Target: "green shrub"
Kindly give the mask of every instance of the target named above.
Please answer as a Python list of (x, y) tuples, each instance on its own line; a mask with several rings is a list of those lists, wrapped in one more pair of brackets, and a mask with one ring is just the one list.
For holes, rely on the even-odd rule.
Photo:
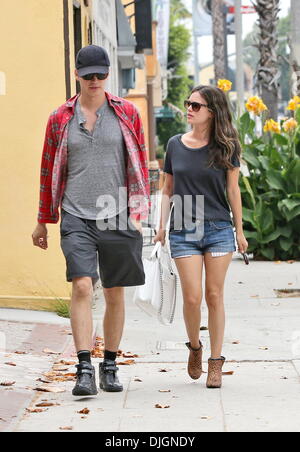
[(257, 134), (255, 121), (251, 117), (249, 112), (244, 113), (237, 121), (237, 125), (243, 150), (243, 158), (247, 164), (250, 175), (247, 177), (241, 174), (240, 186), (242, 195), (244, 231), (249, 244), (249, 251), (254, 253), (254, 259), (283, 260), (300, 258), (300, 244), (299, 240), (300, 226), (300, 154), (299, 150), (300, 138), (300, 111), (299, 107), (295, 114), (297, 126), (288, 132), (284, 130), (284, 125), (282, 121), (280, 133), (268, 132)]
[(55, 307), (55, 311), (58, 316), (65, 318), (70, 318), (70, 306), (69, 302), (59, 299), (56, 304)]

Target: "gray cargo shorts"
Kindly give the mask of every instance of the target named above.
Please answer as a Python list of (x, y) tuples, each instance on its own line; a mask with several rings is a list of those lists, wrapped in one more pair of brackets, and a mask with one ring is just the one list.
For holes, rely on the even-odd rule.
[[(96, 220), (88, 220), (77, 217), (62, 209), (61, 214), (60, 232), (61, 236), (61, 247), (66, 260), (66, 278), (69, 283), (75, 278), (82, 277), (90, 277), (94, 280), (99, 280), (98, 267), (99, 262), (100, 277), (103, 288), (122, 287), (144, 285), (145, 281), (145, 277), (142, 259), (143, 238), (141, 233), (136, 228), (132, 229), (121, 230), (118, 226), (116, 230), (100, 230), (97, 226)], [(118, 221), (119, 216), (115, 217)]]

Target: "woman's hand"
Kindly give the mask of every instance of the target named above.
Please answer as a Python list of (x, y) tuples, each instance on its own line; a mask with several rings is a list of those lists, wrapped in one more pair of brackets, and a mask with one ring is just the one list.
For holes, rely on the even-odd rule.
[(236, 239), (237, 237), (238, 251), (241, 253), (246, 253), (248, 247), (248, 243), (245, 237), (243, 232), (239, 233), (237, 233)]
[(161, 242), (162, 246), (164, 246), (166, 239), (166, 230), (164, 230), (160, 229), (157, 233), (153, 240), (154, 240), (155, 245), (159, 240)]

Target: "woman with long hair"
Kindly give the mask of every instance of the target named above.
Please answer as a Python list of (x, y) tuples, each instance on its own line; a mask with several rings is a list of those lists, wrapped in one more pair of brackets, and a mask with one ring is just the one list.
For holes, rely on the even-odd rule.
[(222, 368), (226, 359), (222, 356), (225, 326), (224, 287), (226, 274), (236, 248), (230, 207), (232, 212), (239, 252), (245, 253), (248, 246), (243, 230), (241, 193), (239, 187), (239, 173), (241, 149), (237, 132), (233, 126), (231, 113), (225, 93), (218, 88), (210, 86), (197, 86), (185, 102), (187, 110), (187, 119), (192, 131), (172, 137), (168, 143), (164, 171), (166, 176), (163, 190), (160, 228), (154, 240), (159, 241), (164, 245), (166, 237), (166, 227), (171, 204), (174, 208), (171, 214), (169, 238), (172, 258), (175, 259), (181, 283), (184, 302), (184, 318), (189, 342), (186, 344), (189, 350), (188, 373), (192, 379), (199, 379), (202, 373), (202, 345), (200, 337), (203, 265), (205, 268), (205, 296), (209, 313), (209, 329), (211, 349), (211, 356), (208, 362), (207, 388), (220, 388), (222, 384)]

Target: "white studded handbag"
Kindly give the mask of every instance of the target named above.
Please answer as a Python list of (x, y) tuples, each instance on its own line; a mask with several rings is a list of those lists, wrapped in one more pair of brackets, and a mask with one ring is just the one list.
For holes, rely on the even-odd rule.
[(174, 320), (177, 299), (178, 277), (173, 269), (171, 256), (167, 245), (162, 246), (161, 242), (157, 242), (149, 259), (144, 257), (143, 261), (145, 274), (145, 285), (137, 287), (134, 296), (134, 301), (137, 306), (149, 315), (158, 318), (159, 322), (166, 326), (170, 326)]

